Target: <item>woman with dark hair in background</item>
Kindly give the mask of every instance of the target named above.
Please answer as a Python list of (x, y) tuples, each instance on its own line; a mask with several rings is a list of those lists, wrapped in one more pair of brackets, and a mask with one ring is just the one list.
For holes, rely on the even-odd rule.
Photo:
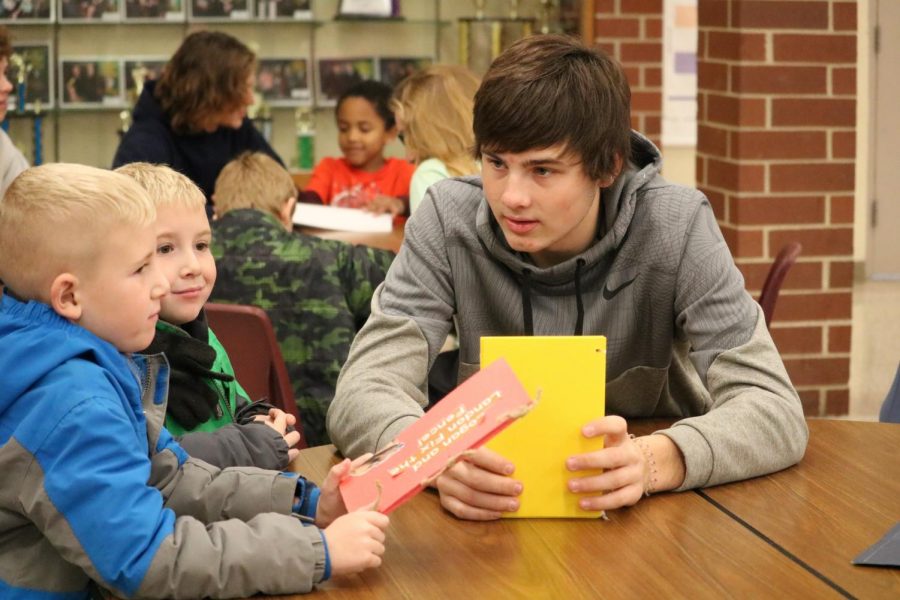
[[(188, 36), (164, 68), (159, 81), (146, 81), (133, 113), (133, 124), (121, 141), (114, 158), (113, 167), (140, 161), (167, 165), (189, 177), (200, 187), (209, 201), (213, 191), (216, 178), (224, 165), (243, 152), (264, 152), (280, 162), (280, 158), (247, 118), (247, 107), (252, 104), (256, 62), (254, 53), (237, 39), (223, 32), (199, 31)], [(208, 203), (207, 212), (212, 212)]]
[[(0, 201), (8, 186), (17, 175), (28, 168), (28, 163), (22, 154), (13, 144), (7, 133), (0, 128)], [(14, 87), (7, 77), (7, 70), (12, 50), (7, 28), (0, 26), (0, 123), (6, 118), (8, 98)]]

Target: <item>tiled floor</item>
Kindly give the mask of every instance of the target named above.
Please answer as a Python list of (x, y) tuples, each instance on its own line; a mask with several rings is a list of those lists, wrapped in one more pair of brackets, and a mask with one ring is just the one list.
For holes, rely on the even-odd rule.
[(891, 385), (900, 362), (900, 281), (856, 281), (853, 292), (853, 306), (851, 352), (850, 397), (850, 419), (876, 419), (882, 403)]

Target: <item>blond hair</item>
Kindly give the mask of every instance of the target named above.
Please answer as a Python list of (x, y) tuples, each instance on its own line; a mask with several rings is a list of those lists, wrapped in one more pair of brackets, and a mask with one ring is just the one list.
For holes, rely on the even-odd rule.
[(405, 145), (416, 157), (417, 163), (432, 158), (441, 160), (453, 176), (472, 174), (477, 171), (473, 156), (474, 141), (473, 128), (473, 113), (474, 97), (479, 85), (479, 80), (470, 70), (458, 65), (433, 65), (401, 81), (395, 91), (392, 106), (398, 120), (402, 125)]
[(214, 194), (214, 203), (217, 215), (221, 216), (232, 210), (239, 209), (256, 209), (279, 216), (282, 209), (288, 199), (297, 195), (296, 187), (290, 174), (276, 161), (266, 154), (245, 152), (227, 164), (221, 171), (216, 180)]
[(167, 166), (142, 162), (125, 164), (114, 171), (125, 175), (132, 179), (146, 191), (157, 208), (161, 207), (176, 206), (183, 208), (193, 209), (198, 208), (205, 209), (206, 199), (203, 193), (195, 183), (186, 176), (174, 170)]
[(0, 279), (21, 298), (48, 301), (52, 281), (60, 274), (73, 271), (93, 263), (103, 250), (110, 229), (123, 226), (149, 227), (156, 218), (155, 207), (145, 191), (128, 177), (107, 170), (76, 164), (56, 163), (29, 168), (15, 179), (0, 202)]

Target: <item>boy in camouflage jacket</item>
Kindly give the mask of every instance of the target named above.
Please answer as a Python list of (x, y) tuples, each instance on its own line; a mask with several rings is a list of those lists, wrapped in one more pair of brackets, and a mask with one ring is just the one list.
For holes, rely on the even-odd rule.
[(261, 153), (243, 154), (224, 167), (216, 182), (214, 200), (217, 219), (212, 222), (213, 238), (212, 251), (220, 273), (210, 301), (255, 305), (266, 310), (273, 324), (292, 384), (301, 417), (305, 438), (309, 446), (330, 443), (325, 428), (325, 414), (334, 395), (337, 378), (356, 333), (368, 319), (371, 299), (375, 289), (383, 280), (394, 255), (389, 252), (291, 232), (297, 193), (292, 178), (278, 163)]

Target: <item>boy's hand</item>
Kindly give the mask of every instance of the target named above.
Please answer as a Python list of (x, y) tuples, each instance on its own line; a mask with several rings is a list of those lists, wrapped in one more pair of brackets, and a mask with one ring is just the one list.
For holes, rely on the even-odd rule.
[(568, 481), (569, 490), (576, 493), (586, 493), (598, 492), (596, 496), (587, 496), (579, 500), (579, 507), (586, 510), (608, 510), (636, 504), (641, 498), (648, 483), (644, 478), (648, 473), (644, 455), (634, 439), (629, 436), (625, 419), (617, 416), (608, 416), (593, 421), (582, 428), (582, 434), (586, 437), (605, 436), (604, 449), (569, 457), (566, 461), (566, 468), (571, 471), (602, 469), (604, 473), (573, 478)]
[(436, 485), (440, 493), (441, 505), (456, 517), (471, 520), (491, 520), (500, 518), (503, 512), (513, 512), (519, 508), (518, 496), (522, 491), (522, 483), (508, 476), (514, 472), (514, 464), (487, 448), (481, 447), (443, 473), (438, 479)]
[(366, 211), (378, 214), (390, 213), (393, 217), (404, 213), (406, 208), (405, 204), (401, 199), (384, 195), (377, 195), (368, 203), (364, 207)]
[(682, 485), (686, 471), (684, 459), (678, 446), (667, 435), (652, 435), (636, 438), (629, 437), (625, 420), (617, 416), (607, 416), (588, 423), (581, 431), (585, 437), (605, 436), (605, 447), (598, 451), (569, 457), (566, 462), (568, 470), (604, 469), (603, 474), (570, 479), (568, 486), (571, 491), (581, 493), (599, 492), (603, 495), (583, 498), (580, 502), (581, 507), (590, 510), (606, 510), (632, 505), (638, 502), (644, 494), (674, 489)]
[(324, 531), (331, 563), (332, 575), (344, 575), (356, 573), (368, 568), (377, 567), (381, 565), (381, 557), (384, 553), (385, 531), (389, 523), (389, 517), (374, 511), (357, 511), (339, 517), (329, 526)]
[(347, 509), (339, 490), (339, 485), (342, 479), (348, 475), (352, 470), (370, 458), (373, 454), (367, 453), (352, 461), (346, 459), (331, 468), (320, 488), (320, 494), (316, 514), (315, 524), (321, 528), (327, 527), (340, 516), (347, 513)]
[(294, 447), (301, 440), (301, 435), (299, 431), (295, 430), (288, 432), (288, 426), (293, 427), (296, 423), (296, 419), (293, 415), (276, 408), (270, 408), (268, 415), (258, 415), (254, 420), (262, 423), (274, 429), (281, 434), (288, 447), (288, 455), (289, 461), (293, 461), (299, 454), (300, 450)]

